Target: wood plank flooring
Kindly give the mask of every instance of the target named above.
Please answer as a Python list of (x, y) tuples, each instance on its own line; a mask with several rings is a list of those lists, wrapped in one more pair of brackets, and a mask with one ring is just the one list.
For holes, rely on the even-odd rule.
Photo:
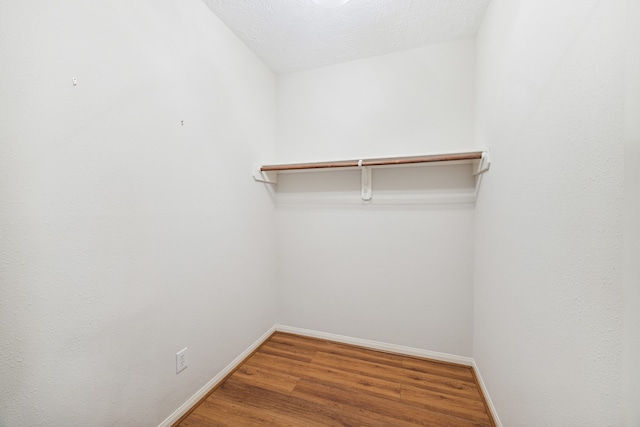
[(464, 366), (375, 351), (333, 342), (276, 332), (229, 377), (189, 414), (176, 424), (182, 427), (203, 426), (400, 426), (466, 426), (494, 426), (472, 369)]

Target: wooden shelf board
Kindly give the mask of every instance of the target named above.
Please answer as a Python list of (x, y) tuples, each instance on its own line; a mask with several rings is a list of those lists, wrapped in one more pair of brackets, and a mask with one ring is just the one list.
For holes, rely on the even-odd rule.
[(470, 161), (481, 160), (483, 151), (474, 151), (472, 152), (443, 154), (397, 157), (335, 161), (308, 163), (278, 164), (264, 165), (259, 169), (263, 172), (298, 171), (318, 169), (343, 168), (382, 166), (395, 166), (425, 163)]

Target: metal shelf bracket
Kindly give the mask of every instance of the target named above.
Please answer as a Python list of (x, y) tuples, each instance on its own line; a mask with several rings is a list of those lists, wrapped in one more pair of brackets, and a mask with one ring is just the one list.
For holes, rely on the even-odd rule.
[(370, 201), (372, 198), (372, 169), (366, 166), (362, 166), (363, 159), (358, 161), (358, 166), (361, 170), (361, 197), (363, 201)]
[(270, 172), (262, 171), (260, 165), (255, 165), (252, 176), (255, 181), (273, 185), (276, 185), (278, 181), (278, 172)]
[(478, 162), (477, 170), (473, 175), (475, 179), (475, 196), (476, 200), (479, 191), (480, 183), (482, 179), (482, 175), (488, 171), (489, 171), (491, 164), (491, 160), (490, 155), (488, 149), (482, 152), (481, 158)]

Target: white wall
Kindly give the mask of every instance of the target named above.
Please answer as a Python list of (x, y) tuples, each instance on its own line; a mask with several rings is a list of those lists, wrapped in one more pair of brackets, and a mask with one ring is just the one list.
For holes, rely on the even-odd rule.
[[(280, 324), (465, 356), (471, 355), (473, 204), (429, 203), (422, 196), (451, 195), (464, 190), (470, 169), (457, 168), (374, 170), (373, 203), (360, 202), (358, 172), (331, 172), (289, 175), (280, 174), (277, 195), (280, 203), (285, 195), (288, 203), (277, 206), (278, 266), (278, 320)], [(474, 40), (462, 40), (285, 75), (278, 76), (278, 161), (308, 161), (415, 154), (473, 148), (474, 96)], [(382, 196), (387, 196), (387, 204), (378, 204)], [(417, 204), (405, 203), (415, 195)], [(399, 203), (388, 202), (394, 196)]]
[[(274, 212), (268, 193), (249, 178), (253, 162), (273, 155), (275, 135), (275, 77), (199, 0), (21, 2), (0, 2), (0, 249), (0, 426), (157, 425), (275, 323)], [(175, 352), (188, 346), (191, 366), (177, 376), (175, 372)]]
[(640, 166), (640, 105), (640, 0), (629, 0), (627, 14), (626, 57), (625, 82), (625, 175), (624, 179), (625, 213), (625, 226), (624, 230), (625, 246), (625, 260), (623, 272), (624, 294), (623, 341), (624, 345), (623, 360), (623, 412), (622, 425), (628, 427), (640, 425), (640, 363)]
[(490, 174), (486, 175), (476, 209), (476, 230), (474, 288), (474, 356), (505, 426), (611, 426), (620, 424), (622, 395), (623, 233), (638, 225), (624, 226), (624, 178), (625, 160), (624, 129), (627, 2), (623, 0), (564, 1), (492, 0), (478, 37), (477, 142), (491, 147), (494, 162)]
[(362, 156), (382, 156), (469, 149), (473, 143), (475, 50), (473, 38), (440, 44), (278, 76), (278, 129), (277, 160), (283, 162), (332, 160)]

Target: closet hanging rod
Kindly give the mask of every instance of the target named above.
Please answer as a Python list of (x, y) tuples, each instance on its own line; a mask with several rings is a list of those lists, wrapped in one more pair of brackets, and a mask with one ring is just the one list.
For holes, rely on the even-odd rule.
[(260, 167), (260, 172), (271, 172), (319, 169), (338, 168), (354, 168), (359, 167), (382, 166), (404, 165), (422, 163), (448, 162), (455, 161), (466, 161), (481, 160), (483, 151), (473, 151), (475, 152), (443, 154), (413, 156), (401, 157), (381, 158), (335, 161), (308, 163), (282, 164), (264, 165)]

